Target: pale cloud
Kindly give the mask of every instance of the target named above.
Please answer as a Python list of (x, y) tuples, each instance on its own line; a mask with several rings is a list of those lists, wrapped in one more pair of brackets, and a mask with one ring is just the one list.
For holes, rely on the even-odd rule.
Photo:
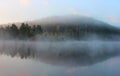
[(74, 8), (71, 8), (67, 11), (74, 15), (80, 15), (80, 12)]
[(40, 5), (44, 8), (50, 7), (49, 6), (50, 4), (48, 0), (41, 0), (41, 1)]
[[(40, 5), (42, 8), (46, 8), (50, 6), (50, 4), (49, 0), (40, 0), (39, 3), (40, 1)], [(30, 0), (20, 0), (20, 2), (21, 6), (26, 7), (30, 5)]]
[(85, 13), (78, 11), (80, 10), (78, 10), (74, 8), (70, 8), (68, 11), (69, 13), (75, 15), (88, 16), (88, 17), (92, 15), (88, 12), (83, 12)]
[(115, 16), (110, 16), (106, 17), (107, 19), (108, 20), (113, 23), (120, 23), (120, 18)]
[(28, 6), (30, 1), (28, 0), (20, 0), (20, 4), (24, 7), (27, 7)]
[(86, 12), (81, 15), (86, 16), (90, 17), (92, 15), (88, 12)]

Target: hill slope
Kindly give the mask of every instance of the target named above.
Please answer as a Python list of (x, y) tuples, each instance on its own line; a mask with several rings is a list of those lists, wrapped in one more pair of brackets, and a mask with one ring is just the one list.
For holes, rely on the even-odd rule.
[[(120, 28), (118, 28), (106, 23), (95, 19), (90, 17), (78, 16), (74, 16), (69, 15), (71, 16), (61, 16), (49, 17), (38, 20), (31, 21), (22, 23), (16, 23), (17, 26), (14, 25), (14, 26), (9, 27), (9, 26), (3, 29), (1, 27), (2, 35), (0, 37), (3, 37), (5, 34), (2, 33), (7, 32), (7, 34), (13, 35), (13, 39), (15, 37), (19, 39), (25, 39), (42, 40), (111, 40), (109, 41), (117, 40), (115, 41), (120, 40)], [(24, 24), (24, 23), (28, 23), (29, 24)], [(21, 27), (16, 27), (19, 26)]]
[[(31, 24), (38, 24), (42, 26), (43, 30), (46, 33), (43, 36), (43, 38), (49, 39), (53, 38), (53, 40), (57, 38), (58, 40), (65, 39), (70, 39), (85, 40), (94, 40), (98, 39), (105, 40), (119, 40), (120, 30), (120, 29), (113, 26), (104, 22), (88, 17), (80, 16), (58, 16), (54, 17), (50, 17), (39, 20), (33, 21), (28, 23)], [(37, 36), (38, 38), (40, 37), (38, 36)]]

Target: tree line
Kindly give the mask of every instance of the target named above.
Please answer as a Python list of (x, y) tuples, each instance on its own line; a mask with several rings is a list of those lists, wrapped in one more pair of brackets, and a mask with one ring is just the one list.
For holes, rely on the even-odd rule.
[(78, 40), (82, 39), (82, 36), (84, 39), (84, 36), (87, 36), (91, 34), (96, 34), (104, 38), (109, 38), (113, 35), (120, 35), (120, 30), (115, 28), (109, 28), (109, 25), (108, 27), (94, 26), (91, 25), (91, 26), (83, 24), (73, 25), (48, 25), (42, 26), (44, 25), (40, 26), (42, 25), (34, 25), (30, 26), (30, 25), (26, 23), (23, 23), (19, 26), (15, 25), (17, 24), (12, 24), (10, 27), (9, 25), (5, 27), (1, 27), (0, 30), (0, 38), (7, 39), (13, 38), (14, 39), (23, 39), (21, 40), (27, 39), (31, 39), (31, 38), (36, 36), (39, 35), (45, 37), (43, 38), (51, 37), (55, 39), (58, 38), (62, 39), (66, 37), (74, 39), (78, 39)]
[(0, 30), (0, 37), (7, 38), (21, 39), (27, 39), (36, 35), (37, 34), (42, 34), (43, 31), (41, 26), (40, 25), (36, 25), (30, 26), (28, 24), (22, 23), (21, 26), (18, 27), (16, 24), (12, 24), (10, 27), (9, 25), (5, 27), (1, 27)]

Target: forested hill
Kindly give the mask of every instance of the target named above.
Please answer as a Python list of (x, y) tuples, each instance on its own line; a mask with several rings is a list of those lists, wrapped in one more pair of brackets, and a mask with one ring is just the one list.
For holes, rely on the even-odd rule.
[(1, 27), (0, 30), (0, 39), (14, 39), (27, 40), (25, 39), (32, 40), (72, 40), (97, 40), (95, 39), (104, 40), (120, 40), (120, 29), (110, 25), (101, 21), (99, 21), (89, 17), (70, 16), (68, 17), (53, 17), (47, 18), (40, 20), (30, 22), (26, 23), (21, 23), (20, 27), (19, 25), (18, 27), (17, 24), (13, 24), (9, 26), (9, 25), (5, 27)]

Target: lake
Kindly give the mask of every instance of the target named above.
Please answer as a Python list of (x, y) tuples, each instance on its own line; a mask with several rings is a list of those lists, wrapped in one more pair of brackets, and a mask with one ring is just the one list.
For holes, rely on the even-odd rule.
[(118, 42), (107, 42), (95, 41), (91, 42), (77, 41), (57, 42), (40, 42), (20, 41), (0, 41), (0, 76), (120, 76), (120, 43)]

